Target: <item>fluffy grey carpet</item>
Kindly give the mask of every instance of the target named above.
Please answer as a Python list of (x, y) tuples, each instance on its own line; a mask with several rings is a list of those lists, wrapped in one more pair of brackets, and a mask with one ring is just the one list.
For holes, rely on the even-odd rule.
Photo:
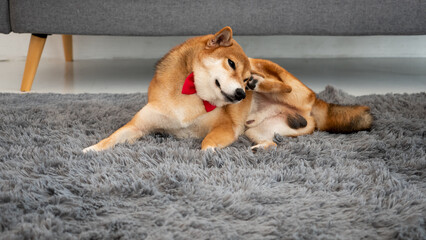
[(205, 153), (199, 150), (201, 139), (178, 140), (170, 136), (160, 134), (147, 136), (133, 145), (123, 145), (99, 154), (81, 154), (82, 149), (105, 137), (129, 120), (146, 102), (146, 94), (119, 95), (105, 94), (60, 95), (56, 94), (0, 94), (0, 222), (1, 238), (84, 239), (241, 239), (425, 239), (426, 200), (425, 145), (426, 93), (375, 95), (354, 97), (329, 87), (318, 96), (331, 102), (349, 104), (358, 103), (370, 105), (375, 119), (372, 131), (346, 135), (317, 132), (311, 135), (294, 138), (275, 137), (279, 146), (276, 151), (260, 151), (254, 154), (249, 150), (251, 143), (244, 137), (230, 147), (215, 153)]

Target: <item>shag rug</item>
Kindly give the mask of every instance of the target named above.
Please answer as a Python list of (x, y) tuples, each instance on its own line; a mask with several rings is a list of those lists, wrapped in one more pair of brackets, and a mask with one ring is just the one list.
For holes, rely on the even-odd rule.
[(276, 137), (278, 148), (272, 151), (259, 150), (255, 155), (249, 149), (251, 142), (243, 136), (231, 146), (215, 153), (200, 151), (200, 139), (177, 140), (172, 136), (157, 134), (146, 136), (133, 145), (126, 144), (98, 154), (83, 154), (81, 150), (107, 136), (128, 121), (147, 101), (146, 94), (86, 94), (72, 95), (50, 94), (0, 94), (0, 238), (9, 239), (226, 239), (426, 239), (426, 166), (425, 143), (426, 121), (426, 93), (374, 95), (355, 97), (328, 86), (318, 97), (331, 102), (343, 104), (364, 104), (370, 106), (375, 119), (372, 130), (349, 134), (333, 134), (321, 132), (295, 138)]

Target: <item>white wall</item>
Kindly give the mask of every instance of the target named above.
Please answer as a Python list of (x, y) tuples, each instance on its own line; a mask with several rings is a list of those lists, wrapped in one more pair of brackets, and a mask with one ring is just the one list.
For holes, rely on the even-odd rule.
[[(421, 36), (372, 36), (350, 37), (306, 36), (235, 36), (236, 40), (241, 44), (248, 56), (253, 57), (278, 58), (352, 58), (365, 57), (369, 58), (376, 57), (426, 57), (426, 35)], [(74, 36), (74, 59), (125, 58), (158, 58), (165, 54), (169, 49), (187, 39), (189, 37), (130, 37), (108, 36)], [(0, 60), (24, 60), (27, 53), (30, 34), (13, 34), (0, 34)], [(63, 57), (62, 43), (60, 35), (54, 35), (48, 37), (42, 58), (58, 59)]]

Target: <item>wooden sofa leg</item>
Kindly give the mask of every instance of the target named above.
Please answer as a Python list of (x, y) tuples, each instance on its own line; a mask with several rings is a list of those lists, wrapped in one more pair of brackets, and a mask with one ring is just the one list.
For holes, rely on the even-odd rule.
[(46, 41), (47, 35), (45, 34), (32, 34), (31, 37), (27, 56), (26, 61), (24, 73), (21, 85), (21, 91), (25, 92), (30, 91), (39, 63), (42, 53)]
[(68, 62), (74, 61), (73, 60), (73, 50), (72, 39), (72, 35), (62, 35), (62, 36), (64, 51), (65, 60)]

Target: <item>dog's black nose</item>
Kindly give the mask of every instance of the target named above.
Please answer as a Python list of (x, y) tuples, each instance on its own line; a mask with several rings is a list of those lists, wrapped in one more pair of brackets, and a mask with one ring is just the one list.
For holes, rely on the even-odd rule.
[(240, 100), (244, 99), (246, 96), (246, 95), (243, 89), (241, 88), (237, 88), (235, 92), (235, 99), (239, 101)]

